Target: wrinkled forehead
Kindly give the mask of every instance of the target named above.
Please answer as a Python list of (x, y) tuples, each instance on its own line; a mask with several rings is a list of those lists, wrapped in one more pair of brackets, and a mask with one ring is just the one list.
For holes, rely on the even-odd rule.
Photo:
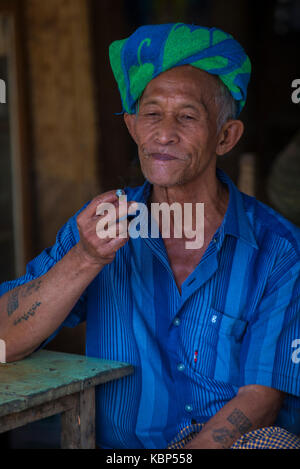
[(175, 67), (159, 75), (148, 83), (140, 99), (139, 104), (145, 104), (161, 100), (165, 98), (179, 102), (192, 102), (207, 105), (213, 102), (217, 92), (220, 81), (218, 77), (212, 75), (202, 70), (200, 70), (190, 65), (181, 66)]

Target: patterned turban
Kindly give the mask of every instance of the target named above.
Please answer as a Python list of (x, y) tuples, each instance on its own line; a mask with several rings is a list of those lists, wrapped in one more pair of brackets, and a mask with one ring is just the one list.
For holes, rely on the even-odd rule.
[(231, 35), (216, 28), (209, 28), (179, 23), (171, 23), (159, 25), (150, 25), (139, 27), (131, 36), (126, 39), (114, 41), (109, 47), (109, 55), (112, 68), (121, 96), (123, 107), (123, 111), (133, 115), (136, 111), (136, 103), (151, 80), (163, 72), (175, 67), (188, 64), (219, 77), (226, 86), (237, 103), (238, 115), (245, 104), (248, 84), (250, 79), (251, 63), (243, 48)]

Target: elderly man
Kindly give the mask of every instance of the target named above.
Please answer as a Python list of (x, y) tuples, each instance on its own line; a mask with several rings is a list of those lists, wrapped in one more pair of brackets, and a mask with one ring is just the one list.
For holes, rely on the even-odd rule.
[[(102, 386), (97, 393), (97, 444), (101, 448), (300, 448), (300, 401), (299, 361), (294, 347), (300, 337), (299, 230), (273, 210), (239, 191), (228, 177), (215, 167), (217, 156), (229, 153), (243, 134), (243, 123), (237, 118), (245, 103), (250, 71), (250, 61), (241, 47), (231, 36), (217, 29), (180, 24), (141, 27), (127, 39), (114, 42), (110, 48), (110, 59), (122, 98), (125, 123), (137, 146), (142, 170), (146, 180), (142, 187), (125, 189), (127, 199), (120, 204), (115, 190), (98, 196), (67, 222), (59, 232), (54, 246), (29, 263), (25, 276), (1, 286), (1, 338), (6, 341), (8, 360), (19, 360), (45, 344), (64, 326), (73, 327), (81, 321), (87, 320), (86, 354), (90, 356), (129, 362), (136, 368), (132, 376)], [(127, 211), (135, 213), (137, 203), (150, 207), (163, 202), (170, 204), (204, 204), (204, 243), (196, 249), (186, 249), (187, 236), (175, 237), (173, 217), (169, 237), (131, 236), (126, 217)], [(118, 211), (115, 237), (103, 235), (96, 227), (105, 215), (97, 208), (108, 202)], [(150, 219), (150, 224), (157, 222), (161, 228), (161, 219)]]

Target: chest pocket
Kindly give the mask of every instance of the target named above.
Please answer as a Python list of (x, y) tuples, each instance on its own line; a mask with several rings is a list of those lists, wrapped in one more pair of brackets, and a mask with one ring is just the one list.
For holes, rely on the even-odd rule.
[(194, 373), (230, 383), (238, 385), (240, 372), (240, 352), (243, 339), (247, 326), (247, 322), (243, 320), (228, 316), (212, 308), (205, 313), (205, 320), (198, 323), (193, 342), (193, 363), (190, 365)]

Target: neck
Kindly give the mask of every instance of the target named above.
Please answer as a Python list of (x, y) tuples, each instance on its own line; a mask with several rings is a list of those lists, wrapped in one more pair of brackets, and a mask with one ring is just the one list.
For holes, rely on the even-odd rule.
[(197, 179), (186, 184), (176, 185), (169, 187), (163, 187), (154, 184), (149, 203), (160, 203), (165, 202), (170, 205), (175, 202), (182, 204), (186, 203), (190, 203), (194, 204), (199, 203), (204, 203), (205, 217), (206, 221), (213, 220), (222, 220), (226, 212), (229, 199), (229, 192), (227, 186), (222, 183), (217, 177), (215, 172), (209, 177), (207, 177), (207, 173), (202, 179), (197, 178)]

